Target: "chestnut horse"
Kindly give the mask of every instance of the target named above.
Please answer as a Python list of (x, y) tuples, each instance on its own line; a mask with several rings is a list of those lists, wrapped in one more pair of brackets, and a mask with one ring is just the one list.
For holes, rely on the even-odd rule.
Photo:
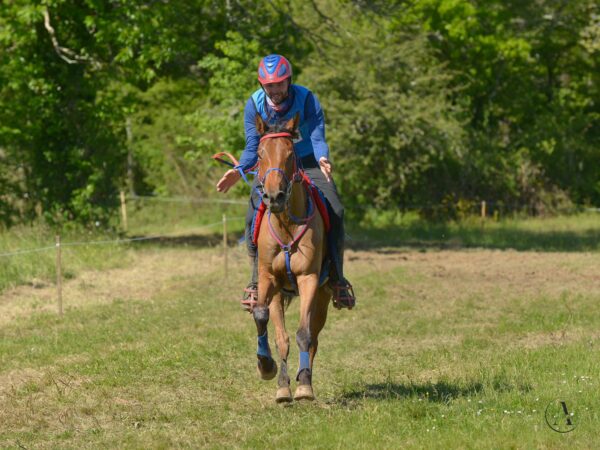
[(326, 284), (319, 286), (322, 265), (327, 249), (324, 221), (318, 212), (307, 186), (303, 183), (293, 145), (293, 139), (298, 136), (298, 115), (280, 127), (269, 128), (258, 114), (255, 126), (261, 137), (258, 149), (258, 174), (259, 186), (267, 211), (261, 223), (258, 240), (258, 301), (253, 310), (258, 335), (257, 366), (260, 377), (265, 380), (273, 379), (277, 372), (277, 365), (272, 356), (268, 341), (267, 325), (270, 317), (275, 327), (275, 340), (281, 361), (276, 398), (277, 403), (292, 401), (288, 371), (289, 337), (285, 327), (284, 313), (293, 291), (300, 296), (300, 321), (296, 334), (296, 340), (300, 352), (299, 365), (296, 379), (298, 383), (294, 396), (295, 400), (313, 400), (312, 378), (314, 358), (318, 347), (318, 336), (325, 324), (332, 292)]

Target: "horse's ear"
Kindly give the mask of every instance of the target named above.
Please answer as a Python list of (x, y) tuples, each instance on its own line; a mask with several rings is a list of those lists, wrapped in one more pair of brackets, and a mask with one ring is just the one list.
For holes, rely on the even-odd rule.
[(300, 118), (299, 113), (296, 113), (294, 117), (288, 121), (285, 125), (285, 129), (290, 131), (293, 135), (297, 136), (297, 135), (299, 131), (299, 122)]
[(256, 129), (259, 135), (259, 136), (263, 136), (265, 134), (267, 126), (259, 113), (257, 113), (255, 117), (255, 123)]

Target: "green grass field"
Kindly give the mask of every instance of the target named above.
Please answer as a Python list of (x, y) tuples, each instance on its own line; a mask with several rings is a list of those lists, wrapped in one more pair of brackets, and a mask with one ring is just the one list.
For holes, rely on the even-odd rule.
[[(29, 284), (40, 286), (55, 282), (56, 278), (56, 231), (44, 226), (27, 227), (23, 226), (0, 233), (0, 291), (23, 284)], [(65, 255), (65, 264), (62, 271), (65, 278), (72, 278), (82, 271), (91, 269), (98, 270), (120, 266), (127, 264), (127, 257), (123, 247), (115, 245), (85, 245), (67, 246), (73, 243), (113, 240), (118, 238), (117, 233), (80, 230), (69, 230), (61, 233), (61, 240), (63, 244), (68, 244), (62, 250)]]
[[(276, 381), (260, 382), (255, 371), (256, 331), (251, 317), (240, 309), (237, 299), (249, 271), (241, 247), (232, 247), (229, 257), (230, 274), (225, 280), (220, 249), (205, 246), (217, 242), (218, 234), (209, 240), (175, 239), (124, 248), (117, 262), (101, 257), (96, 271), (77, 271), (65, 284), (65, 314), (62, 319), (39, 304), (53, 301), (52, 284), (36, 289), (25, 285), (0, 295), (0, 319), (0, 448), (302, 448), (597, 448), (600, 419), (600, 268), (599, 215), (488, 223), (482, 229), (479, 222), (431, 226), (413, 222), (391, 226), (352, 228), (353, 250), (347, 253), (347, 272), (358, 293), (358, 307), (352, 311), (331, 311), (321, 338), (313, 380), (317, 401), (282, 407), (274, 403)], [(576, 427), (571, 433), (558, 434), (545, 423), (544, 412), (557, 398), (566, 402)], [(296, 301), (290, 306), (287, 321), (292, 343), (298, 318)], [(298, 349), (291, 345), (291, 372), (298, 366)]]

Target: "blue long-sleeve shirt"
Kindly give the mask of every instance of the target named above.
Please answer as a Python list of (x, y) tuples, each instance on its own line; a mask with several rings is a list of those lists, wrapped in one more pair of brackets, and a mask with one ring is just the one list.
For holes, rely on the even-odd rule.
[[(294, 96), (302, 93), (301, 89), (306, 92), (303, 108), (303, 116), (299, 125), (299, 129), (303, 130), (302, 135), (302, 139), (309, 139), (311, 145), (295, 145), (298, 156), (302, 158), (310, 155), (311, 151), (318, 162), (321, 157), (329, 158), (329, 148), (325, 139), (325, 130), (324, 115), (319, 102), (314, 94), (306, 89), (296, 85), (292, 85), (291, 89), (295, 90), (290, 94)], [(245, 148), (240, 159), (240, 167), (245, 171), (249, 170), (257, 163), (257, 153), (260, 137), (256, 129), (255, 120), (257, 112), (255, 101), (251, 96), (246, 104), (244, 112), (244, 123), (246, 142)], [(275, 111), (265, 102), (260, 108), (265, 108), (269, 118), (275, 121), (281, 121), (293, 111), (288, 110), (284, 114), (280, 114)], [(290, 107), (293, 109), (295, 104)]]

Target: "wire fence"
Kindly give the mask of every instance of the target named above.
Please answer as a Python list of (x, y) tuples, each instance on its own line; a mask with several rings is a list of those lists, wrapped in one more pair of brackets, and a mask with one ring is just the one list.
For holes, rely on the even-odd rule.
[[(241, 205), (248, 205), (247, 201), (231, 199), (216, 199), (181, 196), (166, 197), (154, 195), (139, 195), (135, 194), (126, 196), (124, 192), (120, 192), (121, 208), (121, 227), (127, 232), (127, 201), (148, 200), (159, 202), (170, 203)], [(169, 238), (174, 236), (167, 234), (159, 234), (161, 235), (143, 236), (130, 238), (92, 241), (64, 242), (60, 244), (63, 248), (70, 247), (100, 245), (118, 245), (136, 242)], [(479, 203), (472, 202), (463, 210), (472, 214), (477, 214), (484, 218), (489, 215), (493, 216), (494, 212), (501, 208), (507, 209), (504, 204), (492, 201), (483, 201)], [(48, 251), (56, 248), (56, 244), (54, 245), (24, 249), (17, 249), (12, 251), (0, 253), (0, 258)], [(414, 204), (399, 209), (407, 212), (411, 211), (446, 210), (453, 206), (438, 204)], [(225, 218), (221, 221), (200, 226), (195, 230), (207, 229), (222, 225), (226, 221), (243, 220), (244, 216)], [(584, 206), (573, 206), (573, 212), (600, 212), (600, 208)], [(349, 209), (367, 209), (372, 207), (361, 205), (352, 205)]]
[[(396, 208), (400, 211), (407, 212), (450, 211), (458, 211), (466, 213), (477, 214), (483, 211), (491, 216), (497, 211), (501, 211), (506, 214), (511, 213), (517, 213), (530, 211), (533, 207), (521, 205), (521, 206), (508, 204), (502, 201), (486, 200), (469, 200), (467, 201), (450, 202), (410, 203), (399, 203)], [(158, 202), (171, 203), (225, 204), (238, 205), (248, 205), (248, 200), (232, 199), (198, 198), (199, 197), (178, 196), (166, 197), (155, 195), (140, 195), (134, 194), (127, 196), (127, 201), (132, 200), (149, 200)], [(600, 208), (586, 205), (572, 205), (561, 209), (562, 212), (600, 212)], [(349, 202), (346, 205), (346, 209), (355, 210), (381, 210), (375, 205), (356, 204)]]
[[(402, 199), (390, 208), (405, 213), (415, 212), (425, 216), (445, 214), (450, 218), (454, 215), (479, 214), (484, 203), (486, 207), (488, 216), (493, 217), (496, 212), (501, 215), (520, 214), (538, 215), (544, 213), (544, 211), (562, 213), (595, 212), (600, 212), (600, 206), (574, 204), (557, 206), (517, 204), (500, 200), (466, 199), (443, 199), (439, 201), (423, 202), (414, 202), (408, 199)], [(95, 203), (100, 205), (113, 206), (119, 203), (119, 195), (121, 199), (121, 203), (147, 201), (161, 203), (171, 203), (239, 205), (243, 206), (248, 205), (248, 200), (239, 198), (233, 199), (208, 198), (185, 196), (164, 196), (156, 194), (142, 194), (130, 193), (126, 195), (122, 192), (115, 192), (102, 199), (96, 199)], [(376, 203), (370, 204), (358, 204), (347, 199), (345, 203), (346, 210), (353, 211), (381, 211), (382, 207)]]
[[(104, 245), (120, 245), (137, 242), (172, 238), (173, 234), (156, 234), (154, 235), (125, 238), (63, 242), (60, 235), (56, 235), (56, 240), (54, 245), (50, 245), (33, 248), (16, 249), (11, 251), (0, 253), (0, 258), (8, 258), (20, 255), (24, 255), (52, 251), (53, 249), (56, 253), (56, 263), (55, 267), (56, 279), (56, 292), (58, 311), (59, 316), (63, 316), (62, 275), (62, 270), (63, 260), (62, 249), (67, 248), (82, 247)], [(228, 240), (227, 223), (233, 221), (244, 220), (245, 216), (228, 217), (224, 213), (221, 221), (207, 224), (195, 228), (196, 231), (213, 229), (219, 226), (222, 226), (223, 242), (223, 260), (225, 277), (228, 277)], [(122, 210), (124, 222), (121, 224), (126, 226), (126, 206)], [(123, 207), (125, 202), (122, 194), (121, 196)], [(182, 201), (182, 198), (177, 198), (176, 201)]]
[[(61, 242), (61, 238), (57, 234), (55, 244), (32, 248), (17, 249), (0, 253), (0, 258), (9, 258), (15, 256), (46, 252), (53, 250), (56, 252), (56, 272), (57, 278), (56, 282), (59, 314), (62, 315), (62, 249), (75, 247), (105, 245), (120, 245), (137, 242), (173, 238), (174, 234), (152, 234), (154, 235), (124, 238), (83, 241)], [(120, 192), (121, 212), (121, 229), (126, 233), (128, 225), (127, 201), (147, 200), (160, 202), (171, 203), (238, 205), (248, 205), (247, 201), (238, 200), (197, 198), (181, 196), (173, 197), (168, 197), (141, 195), (134, 195), (126, 196), (124, 192)], [(226, 277), (228, 270), (228, 258), (227, 254), (228, 240), (227, 223), (232, 221), (243, 220), (245, 216), (228, 217), (223, 213), (221, 221), (211, 223), (195, 227), (194, 231), (207, 230), (221, 226), (223, 237), (223, 256), (224, 270)], [(490, 216), (496, 217), (500, 203), (483, 201), (479, 203), (471, 202), (463, 206), (463, 211), (480, 216), (482, 220)], [(442, 208), (447, 209), (453, 205), (413, 205), (409, 208), (404, 209), (404, 211), (417, 210), (421, 211), (429, 209), (434, 210)], [(600, 208), (579, 206), (575, 211), (600, 212)]]
[[(118, 245), (142, 241), (162, 239), (173, 237), (173, 235), (165, 234), (160, 235), (144, 236), (121, 239), (122, 238), (107, 240), (85, 241), (61, 242), (60, 247), (71, 247), (101, 245), (113, 244)], [(58, 244), (53, 245), (26, 249), (18, 249), (10, 252), (0, 253), (0, 257), (7, 257), (28, 254), (37, 253), (56, 249)], [(223, 226), (223, 221), (212, 223), (198, 227), (196, 230), (200, 230), (212, 228), (219, 225)], [(232, 221), (245, 219), (245, 217), (241, 216), (239, 217), (229, 217), (224, 220), (228, 221)]]
[(173, 203), (190, 203), (213, 204), (228, 204), (247, 205), (248, 201), (225, 199), (213, 199), (197, 198), (181, 196), (171, 197), (165, 197), (145, 195), (132, 195), (127, 198), (133, 200), (151, 200), (160, 202)]

